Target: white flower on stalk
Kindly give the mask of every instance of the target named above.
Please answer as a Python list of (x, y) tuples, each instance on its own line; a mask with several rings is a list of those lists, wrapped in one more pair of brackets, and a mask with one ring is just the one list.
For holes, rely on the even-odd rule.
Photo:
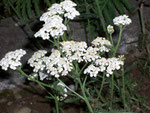
[(6, 69), (10, 68), (14, 70), (16, 70), (17, 67), (22, 65), (21, 61), (20, 63), (21, 57), (23, 57), (26, 53), (26, 51), (21, 49), (13, 51), (7, 53), (4, 58), (2, 58), (0, 62), (0, 66), (1, 66), (3, 70), (8, 70)]
[(57, 78), (61, 76), (66, 76), (72, 69), (72, 63), (71, 63), (66, 59), (68, 58), (63, 57), (65, 58), (61, 57), (59, 50), (58, 52), (58, 50), (54, 50), (53, 48), (52, 53), (49, 57), (50, 61), (50, 62), (46, 64), (45, 62), (46, 66), (47, 73), (49, 73)]
[(107, 28), (107, 32), (110, 34), (114, 33), (114, 27), (110, 25), (108, 25)]
[(83, 57), (84, 61), (89, 62), (95, 61), (97, 59), (101, 57), (97, 54), (97, 53), (99, 49), (98, 48), (94, 48), (91, 46), (89, 47), (88, 47), (86, 51), (83, 55)]
[(111, 44), (109, 40), (107, 40), (103, 37), (98, 37), (92, 41), (92, 45), (93, 45), (98, 48), (100, 52), (109, 52), (110, 49), (107, 47), (105, 46), (111, 46)]
[(43, 71), (45, 67), (45, 64), (43, 64), (43, 58), (47, 52), (48, 51), (42, 50), (38, 50), (40, 51), (35, 52), (28, 61), (28, 64), (35, 69), (32, 71), (37, 72), (40, 70)]
[(103, 58), (98, 59), (95, 61), (95, 65), (98, 66), (101, 72), (106, 72), (106, 76), (108, 77), (113, 74), (113, 71), (118, 70), (120, 69), (123, 64), (124, 66), (124, 62), (118, 58), (114, 58), (116, 57), (112, 58), (107, 58), (109, 59)]
[(63, 24), (63, 20), (59, 15), (55, 15), (53, 16), (52, 16), (45, 20), (45, 23), (41, 29), (37, 32), (36, 32), (34, 36), (37, 37), (41, 37), (44, 39), (42, 40), (49, 39), (51, 35), (52, 37), (57, 38), (59, 36), (63, 35), (64, 31), (68, 30), (67, 29), (67, 27)]
[(63, 83), (60, 82), (56, 85), (61, 88), (63, 92), (60, 92), (60, 95), (62, 96), (58, 96), (58, 100), (61, 101), (62, 101), (69, 95), (65, 94), (68, 93), (67, 89)]
[(119, 16), (114, 18), (113, 21), (114, 25), (118, 26), (122, 26), (123, 24), (123, 26), (128, 25), (132, 23), (132, 20), (126, 15), (121, 15)]
[(84, 52), (86, 52), (87, 44), (85, 42), (81, 42), (69, 41), (63, 41), (65, 42), (61, 42), (61, 47), (62, 51), (66, 56), (67, 59), (71, 62), (75, 60), (79, 62), (83, 61), (83, 57), (82, 59)]
[(80, 14), (75, 8), (71, 8), (68, 12), (64, 14), (64, 17), (66, 17), (72, 20), (77, 16), (81, 15)]
[(84, 74), (90, 74), (90, 77), (97, 77), (97, 73), (98, 74), (100, 70), (99, 67), (97, 67), (92, 64), (90, 65), (84, 70)]
[(81, 15), (80, 14), (75, 8), (76, 5), (77, 7), (77, 4), (76, 4), (70, 0), (66, 0), (60, 3), (60, 4), (65, 11), (64, 16), (64, 17), (68, 17), (67, 18), (72, 20), (73, 19), (77, 16)]

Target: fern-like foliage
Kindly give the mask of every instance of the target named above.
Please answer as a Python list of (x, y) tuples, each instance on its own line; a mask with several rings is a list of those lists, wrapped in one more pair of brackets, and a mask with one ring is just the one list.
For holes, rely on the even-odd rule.
[[(112, 19), (113, 21), (113, 19), (116, 15), (117, 11), (119, 14), (123, 14), (127, 12), (128, 10), (128, 12), (132, 12), (134, 8), (132, 7), (131, 2), (130, 4), (128, 0), (77, 0), (79, 1), (75, 1), (78, 3), (79, 9), (81, 13), (81, 17), (86, 20), (88, 20), (86, 26), (87, 28), (89, 25), (89, 20), (90, 22), (90, 27), (93, 28), (95, 28), (93, 32), (93, 29), (91, 29), (93, 33), (98, 33), (101, 33), (98, 31), (103, 31), (101, 30), (102, 28), (102, 23), (101, 19), (105, 20), (104, 21), (105, 26), (109, 24), (113, 24)], [(102, 15), (103, 16), (98, 16), (101, 14), (99, 14), (101, 11)], [(103, 29), (105, 32), (104, 28), (103, 26)], [(89, 27), (88, 30), (90, 30)]]
[(12, 12), (16, 12), (14, 13), (20, 18), (18, 19), (23, 20), (21, 21), (25, 23), (24, 24), (28, 23), (37, 18), (39, 18), (42, 12), (43, 11), (47, 10), (48, 6), (49, 8), (53, 2), (58, 2), (58, 0), (52, 0), (54, 1), (48, 0), (4, 0), (7, 2), (5, 2), (6, 4), (4, 5), (8, 6), (6, 8), (7, 11), (10, 7), (12, 10)]

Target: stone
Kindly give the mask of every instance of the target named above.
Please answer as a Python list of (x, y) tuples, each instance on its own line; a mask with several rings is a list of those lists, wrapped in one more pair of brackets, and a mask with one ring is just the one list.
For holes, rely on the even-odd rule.
[[(138, 46), (138, 41), (139, 37), (142, 32), (141, 27), (140, 19), (138, 10), (135, 10), (137, 11), (128, 16), (131, 18), (132, 22), (129, 26), (127, 26), (123, 33), (123, 34), (120, 46), (119, 45), (118, 53), (121, 54), (127, 54), (131, 52), (129, 51), (135, 51), (135, 50)], [(149, 40), (150, 38), (150, 28), (149, 30), (150, 26), (149, 24), (150, 22), (150, 17), (149, 13), (150, 11), (150, 7), (144, 7), (143, 14), (144, 14), (144, 18), (146, 23), (147, 37)], [(136, 1), (132, 0), (132, 4), (134, 4), (134, 7), (138, 8), (138, 4), (140, 4)], [(115, 42), (117, 42), (118, 36), (118, 35), (113, 36), (115, 37)], [(118, 31), (116, 34), (119, 33)]]
[(10, 101), (6, 104), (9, 106), (13, 104), (14, 103)]
[(27, 107), (22, 107), (24, 108), (21, 108), (17, 111), (14, 113), (31, 113), (32, 110), (31, 109)]
[[(9, 18), (2, 19), (0, 22), (0, 40), (1, 38), (0, 45), (0, 59), (2, 59), (7, 52), (17, 50), (15, 49), (20, 49), (20, 48), (24, 49), (28, 52), (29, 50), (25, 47), (27, 46), (29, 42), (28, 37), (25, 33), (20, 27), (16, 25), (16, 23), (13, 19), (13, 17), (9, 17)], [(0, 91), (4, 89), (8, 89), (16, 87), (18, 85), (22, 85), (25, 81), (25, 77), (21, 76), (19, 72), (12, 70), (4, 71), (0, 69), (0, 87)], [(27, 56), (22, 59), (23, 64), (27, 63), (26, 62), (26, 59), (28, 59), (28, 56), (26, 55)]]

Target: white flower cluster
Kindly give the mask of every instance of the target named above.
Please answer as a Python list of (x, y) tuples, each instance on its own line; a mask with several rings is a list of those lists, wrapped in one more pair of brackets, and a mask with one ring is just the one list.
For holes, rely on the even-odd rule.
[(110, 25), (108, 25), (107, 28), (107, 32), (110, 34), (114, 33), (114, 27)]
[(99, 58), (100, 58), (100, 57), (97, 52), (99, 49), (98, 48), (94, 48), (91, 46), (89, 47), (88, 47), (86, 51), (83, 55), (83, 58), (85, 62), (90, 62), (94, 61)]
[(44, 41), (45, 40), (50, 38), (50, 35), (55, 38), (57, 38), (57, 36), (63, 35), (64, 31), (68, 29), (67, 28), (63, 23), (63, 19), (58, 15), (54, 15), (54, 16), (49, 17), (45, 19), (42, 20), (45, 20), (45, 23), (41, 29), (37, 32), (36, 32), (34, 36), (37, 37), (42, 37)]
[(115, 17), (113, 20), (114, 25), (118, 26), (122, 26), (123, 24), (123, 26), (128, 25), (132, 23), (132, 20), (126, 15), (120, 15), (122, 16)]
[(66, 0), (64, 1), (59, 4), (54, 4), (49, 8), (47, 12), (46, 12), (40, 17), (40, 21), (44, 21), (45, 23), (41, 29), (37, 32), (36, 32), (34, 36), (37, 37), (42, 37), (43, 40), (49, 39), (50, 37), (51, 36), (55, 38), (57, 38), (59, 36), (63, 35), (63, 34), (65, 30), (66, 32), (67, 28), (63, 23), (62, 15), (65, 15), (63, 16), (69, 19), (73, 19), (77, 16), (80, 15), (78, 11), (75, 8), (76, 4), (70, 0)]
[(119, 59), (121, 58), (107, 58), (109, 59), (103, 58), (99, 58), (101, 59), (97, 59), (94, 64), (92, 64), (85, 69), (84, 71), (85, 75), (86, 73), (90, 74), (90, 77), (96, 77), (99, 72), (106, 72), (106, 76), (108, 77), (113, 74), (113, 71), (118, 70), (120, 69), (123, 64), (124, 66), (124, 62), (121, 60)]
[(75, 3), (70, 0), (66, 0), (60, 3), (60, 4), (65, 11), (64, 16), (65, 17), (69, 19), (74, 19), (75, 17), (80, 15), (80, 14), (75, 8), (75, 6), (77, 6)]
[(86, 53), (87, 44), (85, 42), (81, 42), (69, 41), (63, 41), (65, 42), (61, 42), (61, 47), (62, 51), (66, 56), (70, 63), (71, 62), (75, 60), (79, 62), (83, 61), (83, 58), (82, 58), (84, 54), (85, 51)]
[[(118, 58), (109, 58), (107, 59), (102, 57), (101, 59), (100, 54), (100, 52), (108, 52), (109, 50), (106, 46), (105, 48), (106, 45), (111, 46), (111, 43), (107, 40), (106, 39), (101, 37), (97, 37), (96, 39), (92, 41), (92, 44), (94, 45), (87, 47), (87, 46), (86, 42), (85, 42), (65, 41), (60, 43), (61, 46), (60, 47), (63, 54), (62, 56), (60, 52), (60, 51), (56, 49), (52, 49), (52, 51), (51, 55), (47, 57), (45, 55), (47, 52), (43, 50), (40, 50), (33, 55), (29, 60), (28, 62), (32, 68), (33, 66), (34, 68), (33, 72), (38, 72), (43, 71), (48, 73), (48, 75), (51, 75), (57, 78), (61, 76), (67, 76), (69, 72), (71, 72), (73, 68), (73, 61), (77, 61), (79, 63), (84, 61), (87, 62), (91, 62), (92, 64), (87, 67), (84, 71), (84, 74), (90, 74), (91, 77), (96, 77), (99, 72), (105, 72), (107, 77), (110, 75), (112, 75), (114, 70), (116, 70), (120, 69), (120, 66), (123, 65), (123, 57), (121, 56)], [(49, 77), (50, 79), (50, 77), (44, 74), (39, 74), (40, 79), (43, 80)]]
[(52, 53), (49, 57), (46, 57), (45, 54), (48, 53), (44, 50), (40, 50), (34, 53), (30, 59), (29, 58), (28, 62), (30, 65), (30, 66), (34, 68), (33, 70), (34, 72), (38, 72), (39, 74), (40, 80), (44, 80), (45, 78), (49, 77), (48, 75), (40, 73), (42, 71), (46, 70), (48, 74), (49, 72), (50, 74), (51, 75), (56, 77), (65, 76), (72, 70), (72, 64), (65, 58), (61, 57), (60, 52), (58, 50), (54, 50), (53, 48)]
[(45, 65), (43, 63), (43, 58), (47, 52), (48, 51), (42, 50), (38, 50), (40, 51), (35, 52), (32, 56), (28, 61), (28, 64), (35, 69), (33, 70), (34, 72), (43, 71), (45, 67)]
[(84, 74), (90, 74), (90, 77), (97, 77), (97, 73), (98, 74), (100, 70), (99, 67), (97, 67), (92, 64), (90, 65), (84, 70)]
[(21, 56), (22, 58), (26, 53), (27, 52), (21, 49), (20, 49), (18, 50), (17, 50), (10, 52), (7, 53), (3, 59), (2, 57), (2, 60), (0, 62), (0, 66), (1, 66), (3, 70), (7, 70), (9, 68), (13, 69), (14, 71), (17, 67), (22, 65), (20, 61), (21, 60)]
[(109, 40), (107, 40), (103, 37), (97, 37), (96, 39), (92, 41), (92, 44), (99, 49), (100, 52), (109, 52), (110, 49), (107, 47), (105, 46), (112, 46)]
[(60, 92), (60, 95), (62, 95), (57, 97), (59, 101), (63, 101), (68, 95), (65, 93), (68, 93), (67, 89), (63, 83), (60, 82), (56, 85), (61, 88), (63, 92)]
[(72, 69), (72, 63), (71, 63), (64, 57), (65, 58), (61, 57), (61, 56), (59, 51), (57, 50), (53, 50), (51, 55), (49, 56), (49, 60), (50, 59), (48, 63), (44, 62), (46, 63), (46, 68), (47, 72), (56, 77), (56, 78), (61, 76), (66, 76)]

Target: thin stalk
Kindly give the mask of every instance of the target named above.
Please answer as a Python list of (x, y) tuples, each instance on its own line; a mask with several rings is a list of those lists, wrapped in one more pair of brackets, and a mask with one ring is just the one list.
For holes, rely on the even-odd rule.
[[(69, 21), (69, 19), (65, 18), (64, 24), (67, 28), (68, 31), (68, 25), (67, 25)], [(67, 40), (67, 36), (65, 31), (62, 37), (62, 40), (65, 41)]]
[(122, 75), (122, 85), (123, 87), (122, 92), (122, 96), (124, 108), (126, 108), (126, 101), (125, 97), (126, 99), (125, 94), (125, 83), (124, 72), (123, 65), (122, 68), (122, 72), (123, 70)]
[(54, 100), (55, 100), (56, 112), (57, 113), (59, 113), (59, 106), (57, 97), (55, 96)]
[(65, 84), (64, 85), (64, 81), (63, 83), (58, 77), (57, 80), (63, 84), (66, 88), (79, 97), (84, 100), (85, 100), (84, 97), (83, 97), (70, 88)]
[(17, 70), (23, 75), (33, 81), (37, 83), (42, 85), (43, 86), (50, 88), (52, 88), (50, 86), (44, 83), (33, 78), (32, 78), (26, 74), (26, 73), (22, 71), (21, 67), (17, 67)]
[(110, 40), (113, 47), (114, 47), (113, 39), (112, 38), (112, 34), (110, 34)]
[(88, 63), (86, 62), (82, 68), (81, 69), (79, 73), (80, 74), (81, 74), (83, 70), (84, 70)]
[[(89, 39), (89, 43), (93, 42), (92, 41), (92, 34), (91, 30), (90, 19), (89, 18), (87, 19), (88, 27)], [(88, 15), (89, 11), (88, 4), (86, 0), (84, 0), (86, 9), (86, 12)]]
[(111, 84), (111, 99), (110, 106), (110, 110), (112, 110), (113, 98), (114, 85), (114, 75), (112, 73)]
[(102, 90), (104, 85), (105, 79), (105, 75), (103, 74), (102, 82), (100, 90), (97, 97), (97, 100), (100, 98)]
[(146, 34), (145, 24), (144, 17), (143, 13), (144, 3), (141, 3), (140, 10), (140, 15), (142, 28), (142, 32), (145, 36)]
[[(54, 100), (57, 101), (55, 100), (56, 99), (55, 96), (52, 94), (45, 87), (52, 88), (48, 85), (42, 82), (38, 81), (38, 80), (32, 78), (22, 71), (21, 67), (19, 67), (17, 69), (23, 75), (26, 77), (35, 82), (49, 94)], [(46, 86), (44, 87), (44, 86)], [(58, 112), (59, 113), (59, 112)]]
[(56, 41), (55, 37), (54, 40), (54, 44), (57, 48), (63, 57), (64, 57), (64, 55), (61, 49), (59, 43), (60, 43), (59, 40), (59, 36)]
[[(81, 82), (80, 78), (78, 78), (78, 81), (80, 85), (81, 89), (84, 99), (84, 100), (87, 105), (90, 112), (90, 113), (94, 113), (92, 108), (87, 97), (85, 93), (85, 90), (83, 84)], [(84, 82), (84, 84), (85, 84), (85, 83)]]
[(99, 4), (99, 0), (95, 0), (98, 12), (100, 21), (101, 23), (106, 36), (108, 38), (107, 30), (105, 24), (104, 18)]
[(120, 44), (121, 38), (122, 38), (123, 26), (120, 26), (120, 31), (119, 36), (116, 47), (115, 48), (113, 55), (113, 57), (117, 55), (116, 54), (118, 48)]
[(47, 40), (52, 43), (53, 45), (54, 43), (55, 42), (50, 39)]

